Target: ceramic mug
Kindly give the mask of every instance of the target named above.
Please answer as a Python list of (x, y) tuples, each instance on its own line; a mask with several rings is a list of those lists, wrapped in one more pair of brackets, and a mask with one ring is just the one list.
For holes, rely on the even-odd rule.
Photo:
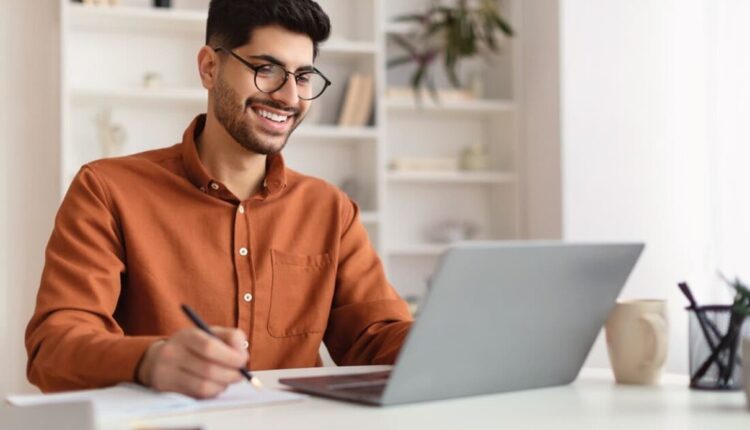
[(605, 333), (610, 362), (617, 382), (624, 384), (637, 384), (650, 385), (658, 383), (663, 369), (667, 354), (668, 335), (667, 309), (665, 300), (631, 300), (618, 302), (609, 317), (605, 326)]

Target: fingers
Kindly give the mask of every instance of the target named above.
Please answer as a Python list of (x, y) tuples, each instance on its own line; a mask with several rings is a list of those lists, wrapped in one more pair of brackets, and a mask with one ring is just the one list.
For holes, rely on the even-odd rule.
[[(232, 335), (229, 331), (239, 332), (239, 330), (227, 329), (220, 330), (222, 338), (218, 339), (199, 330), (191, 329), (179, 332), (176, 337), (185, 348), (193, 354), (205, 360), (211, 361), (222, 366), (238, 369), (246, 364), (248, 357), (248, 353), (242, 346), (244, 337), (241, 333)], [(237, 336), (241, 336), (237, 347), (229, 345), (221, 339), (225, 338), (235, 343)]]
[(227, 385), (208, 380), (178, 368), (173, 368), (165, 371), (163, 376), (171, 382), (168, 391), (178, 392), (199, 399), (203, 399), (215, 397), (226, 389)]
[(238, 329), (221, 327), (212, 327), (212, 331), (225, 343), (229, 345), (235, 349), (241, 351), (245, 351), (244, 345), (243, 345), (247, 338), (247, 337), (243, 331)]
[(150, 372), (149, 385), (155, 389), (162, 391), (173, 391), (199, 398), (213, 397), (220, 393), (229, 385), (242, 379), (239, 369), (247, 364), (248, 352), (243, 346), (245, 335), (240, 330), (224, 328), (214, 328), (219, 339), (194, 328), (182, 330), (153, 349), (144, 360), (149, 362)]
[(202, 359), (190, 353), (191, 357), (180, 362), (180, 369), (193, 376), (215, 382), (225, 386), (240, 381), (243, 377), (238, 368), (222, 366), (210, 361)]

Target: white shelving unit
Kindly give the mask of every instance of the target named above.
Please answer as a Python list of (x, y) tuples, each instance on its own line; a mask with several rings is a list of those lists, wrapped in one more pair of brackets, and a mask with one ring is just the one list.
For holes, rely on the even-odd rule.
[[(321, 0), (321, 4), (331, 17), (334, 34), (322, 47), (316, 64), (334, 82), (330, 90), (312, 105), (316, 113), (294, 133), (284, 154), (290, 167), (320, 177), (338, 185), (355, 182), (356, 199), (361, 209), (361, 218), (383, 260), (392, 282), (403, 295), (421, 295), (437, 258), (449, 245), (429, 241), (431, 227), (447, 220), (475, 224), (479, 239), (516, 239), (520, 237), (520, 189), (518, 121), (518, 47), (511, 42), (502, 57), (480, 70), (487, 82), (483, 99), (417, 103), (412, 99), (387, 99), (385, 90), (408, 80), (409, 68), (387, 70), (387, 59), (396, 54), (389, 34), (410, 34), (413, 26), (393, 23), (392, 16), (424, 9), (429, 0)], [(189, 120), (205, 110), (207, 94), (198, 80), (194, 57), (203, 43), (208, 0), (176, 0), (174, 9), (152, 9), (147, 0), (122, 0), (121, 6), (88, 6), (62, 0), (61, 42), (62, 46), (62, 192), (83, 163), (105, 156), (126, 154), (176, 144)], [(402, 156), (446, 157), (455, 155), (472, 142), (487, 146), (492, 169), (478, 172), (408, 172), (388, 170), (392, 158)], [(340, 127), (335, 125), (349, 74), (356, 72), (372, 74), (375, 78), (376, 98), (373, 124), (363, 127)], [(114, 154), (104, 154), (98, 142), (95, 118), (100, 112), (109, 111), (113, 121), (125, 131), (127, 143)], [(501, 0), (501, 9), (515, 22), (520, 1)], [(157, 72), (163, 84), (152, 89), (142, 86), (144, 73)]]

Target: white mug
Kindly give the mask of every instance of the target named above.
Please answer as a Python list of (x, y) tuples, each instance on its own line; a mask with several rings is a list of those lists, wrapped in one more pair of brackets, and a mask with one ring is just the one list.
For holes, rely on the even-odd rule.
[(667, 307), (665, 300), (631, 300), (618, 302), (610, 315), (605, 327), (605, 333), (610, 361), (617, 382), (625, 384), (639, 384), (650, 385), (658, 383), (666, 360), (667, 353), (668, 337)]

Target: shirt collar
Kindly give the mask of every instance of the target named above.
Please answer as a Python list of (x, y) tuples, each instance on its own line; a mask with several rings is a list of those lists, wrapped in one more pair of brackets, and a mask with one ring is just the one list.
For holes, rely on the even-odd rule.
[[(206, 114), (201, 114), (194, 119), (185, 131), (183, 135), (182, 146), (183, 163), (189, 179), (197, 187), (202, 191), (207, 192), (212, 189), (212, 184), (219, 183), (216, 179), (212, 178), (200, 160), (197, 150), (195, 139), (203, 130), (205, 124)], [(285, 163), (282, 154), (278, 153), (267, 156), (266, 167), (266, 176), (264, 182), (264, 189), (261, 194), (265, 196), (272, 196), (280, 192), (286, 187), (287, 183)]]

